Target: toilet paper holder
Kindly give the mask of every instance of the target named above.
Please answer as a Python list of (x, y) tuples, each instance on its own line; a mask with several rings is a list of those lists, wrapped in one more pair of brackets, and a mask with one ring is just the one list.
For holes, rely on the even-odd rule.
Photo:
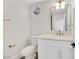
[(16, 46), (16, 44), (11, 45), (11, 44), (7, 47), (11, 48)]

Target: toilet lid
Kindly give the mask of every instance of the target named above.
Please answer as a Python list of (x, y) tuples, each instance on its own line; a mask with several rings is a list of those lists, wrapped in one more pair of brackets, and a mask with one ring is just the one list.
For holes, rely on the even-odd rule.
[(30, 53), (34, 52), (35, 46), (34, 45), (31, 45), (26, 47), (22, 50), (23, 55), (24, 54)]

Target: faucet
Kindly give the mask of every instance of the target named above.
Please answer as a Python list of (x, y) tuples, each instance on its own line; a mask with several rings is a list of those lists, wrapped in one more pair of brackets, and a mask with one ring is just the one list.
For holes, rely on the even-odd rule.
[(57, 34), (56, 32), (56, 35), (60, 35), (58, 36), (63, 35), (64, 35), (64, 34), (60, 29)]

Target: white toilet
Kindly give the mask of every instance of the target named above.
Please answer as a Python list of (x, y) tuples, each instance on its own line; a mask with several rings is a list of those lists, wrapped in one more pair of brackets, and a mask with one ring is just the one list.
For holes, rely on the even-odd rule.
[(34, 59), (36, 55), (35, 52), (35, 45), (30, 45), (26, 47), (22, 50), (21, 54), (21, 58), (19, 59)]

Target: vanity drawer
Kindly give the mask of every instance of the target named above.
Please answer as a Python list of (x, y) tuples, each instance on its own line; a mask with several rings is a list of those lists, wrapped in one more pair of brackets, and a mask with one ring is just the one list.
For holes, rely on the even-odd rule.
[(70, 45), (74, 42), (65, 41), (61, 41), (49, 40), (45, 40), (41, 39), (40, 42), (41, 46), (43, 44), (47, 46), (52, 46), (59, 47), (63, 47), (72, 48), (72, 45)]

